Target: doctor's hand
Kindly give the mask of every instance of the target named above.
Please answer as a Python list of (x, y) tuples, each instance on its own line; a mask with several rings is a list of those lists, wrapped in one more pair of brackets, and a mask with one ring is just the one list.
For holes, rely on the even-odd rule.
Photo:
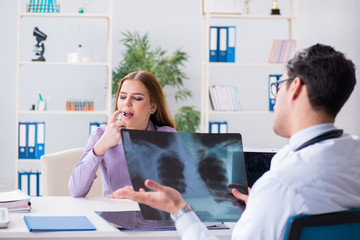
[(233, 196), (240, 200), (244, 201), (245, 205), (247, 204), (248, 197), (250, 193), (251, 189), (251, 188), (245, 186), (240, 184), (229, 184), (228, 188), (231, 188)]
[(94, 146), (93, 150), (96, 156), (104, 156), (108, 149), (118, 144), (121, 139), (121, 132), (120, 134), (121, 129), (126, 127), (126, 125), (124, 121), (116, 121), (117, 117), (121, 112), (121, 110), (116, 110), (112, 115), (108, 123), (104, 133)]
[(131, 186), (125, 186), (127, 187), (120, 188), (115, 191), (107, 196), (105, 197), (110, 198), (119, 199), (123, 199), (127, 198), (123, 196), (121, 192), (123, 190), (121, 189), (128, 188), (132, 190), (133, 190), (133, 187)]
[(118, 190), (121, 195), (125, 198), (130, 199), (157, 209), (170, 213), (176, 213), (187, 204), (183, 199), (180, 193), (176, 190), (170, 187), (163, 186), (152, 180), (145, 180), (145, 186), (150, 189), (155, 191), (146, 192), (144, 189), (140, 189), (138, 192), (133, 190), (133, 188), (129, 186)]

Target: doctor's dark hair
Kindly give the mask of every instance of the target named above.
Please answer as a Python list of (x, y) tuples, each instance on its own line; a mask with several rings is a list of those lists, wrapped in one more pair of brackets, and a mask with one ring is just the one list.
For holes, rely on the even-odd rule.
[[(297, 53), (293, 59), (289, 60), (287, 67), (287, 72), (289, 77), (299, 77), (307, 87), (309, 100), (314, 110), (322, 111), (335, 118), (338, 113), (351, 94), (356, 83), (355, 66), (351, 60), (346, 58), (344, 54), (327, 45), (316, 44)], [(288, 81), (288, 86), (291, 84)]]
[(150, 120), (156, 125), (160, 127), (163, 126), (169, 126), (175, 129), (175, 122), (171, 116), (167, 106), (166, 99), (161, 86), (156, 77), (152, 73), (145, 71), (140, 71), (136, 72), (132, 72), (127, 75), (120, 81), (115, 100), (114, 112), (118, 110), (117, 106), (117, 102), (119, 97), (121, 88), (124, 82), (128, 80), (136, 80), (142, 82), (146, 88), (149, 94), (151, 103), (156, 104), (157, 108), (154, 114), (150, 114)]

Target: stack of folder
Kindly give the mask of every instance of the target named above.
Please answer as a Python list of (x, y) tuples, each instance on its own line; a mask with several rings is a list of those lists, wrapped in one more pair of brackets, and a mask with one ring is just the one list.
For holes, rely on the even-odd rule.
[(9, 212), (30, 212), (31, 208), (30, 196), (24, 193), (20, 190), (16, 190), (16, 191), (5, 192), (1, 192), (0, 195), (0, 207), (2, 207), (7, 208)]
[(37, 172), (27, 171), (22, 170), (18, 172), (18, 189), (19, 189), (24, 193), (31, 196), (41, 196), (40, 189), (40, 176), (41, 172), (35, 171)]
[(209, 35), (210, 33), (209, 40), (209, 56), (210, 54), (209, 61), (212, 62), (235, 62), (235, 54), (236, 32), (236, 26), (210, 26)]
[(44, 155), (45, 143), (45, 122), (19, 122), (19, 130), (18, 143), (19, 159), (40, 159), (41, 156)]

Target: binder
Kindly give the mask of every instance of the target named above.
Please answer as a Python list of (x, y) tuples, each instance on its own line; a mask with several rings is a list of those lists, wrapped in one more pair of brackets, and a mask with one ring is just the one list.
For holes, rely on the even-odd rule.
[(271, 84), (274, 82), (278, 81), (280, 79), (281, 75), (271, 74), (269, 76), (268, 90), (269, 89), (268, 93), (269, 99), (269, 111), (274, 111), (274, 107), (276, 100), (274, 96), (272, 95), (271, 90)]
[(36, 134), (36, 123), (34, 122), (29, 122), (28, 124), (27, 145), (27, 158), (30, 159), (35, 159), (35, 152)]
[(209, 133), (228, 133), (228, 124), (225, 120), (224, 122), (209, 122)]
[(30, 190), (30, 175), (29, 175), (25, 172), (20, 172), (19, 170), (18, 175), (18, 189), (19, 189), (26, 194), (28, 194), (29, 196)]
[(19, 122), (18, 133), (18, 155), (19, 159), (23, 159), (27, 158), (27, 123), (25, 122)]
[(209, 122), (209, 133), (219, 133), (219, 126), (217, 122)]
[(212, 62), (217, 62), (218, 60), (218, 27), (214, 26), (210, 26), (209, 37), (209, 61)]
[(45, 122), (36, 122), (36, 135), (35, 140), (36, 138), (36, 144), (35, 142), (36, 148), (35, 157), (36, 159), (40, 159), (43, 154), (44, 156), (45, 138)]
[(105, 122), (100, 123), (98, 122), (90, 122), (89, 125), (89, 135), (90, 135), (94, 132), (95, 132), (98, 127), (108, 124)]
[(30, 178), (30, 182), (31, 186), (30, 185), (31, 191), (30, 193), (34, 193), (36, 195), (30, 195), (33, 196), (41, 196), (40, 191), (40, 176), (41, 172), (37, 172), (39, 171), (32, 173), (30, 174), (32, 174)]
[(229, 26), (228, 28), (227, 45), (227, 62), (235, 62), (235, 51), (236, 33), (236, 27), (234, 26)]
[(28, 195), (31, 196), (37, 196), (38, 191), (36, 190), (38, 190), (37, 183), (38, 183), (37, 179), (37, 175), (35, 173), (29, 172), (31, 173), (28, 173), (30, 181), (29, 182), (29, 190)]
[(225, 122), (219, 122), (219, 128), (220, 132), (218, 133), (228, 133), (228, 124), (225, 120)]
[(228, 27), (219, 27), (218, 30), (219, 41), (218, 50), (219, 48), (218, 55), (218, 62), (227, 62), (227, 51), (228, 39), (227, 41), (228, 35)]
[(18, 174), (18, 189), (19, 189), (26, 194), (30, 196), (40, 196), (40, 172), (19, 171)]
[(60, 231), (92, 231), (96, 230), (96, 229), (86, 216), (24, 216), (24, 220), (30, 232), (39, 232)]
[(97, 122), (90, 122), (89, 127), (89, 135), (91, 135), (94, 131), (95, 133), (96, 129), (101, 125)]

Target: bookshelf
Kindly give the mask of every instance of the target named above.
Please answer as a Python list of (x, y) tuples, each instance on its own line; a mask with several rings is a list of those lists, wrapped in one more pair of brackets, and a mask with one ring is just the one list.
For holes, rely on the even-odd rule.
[[(268, 63), (272, 45), (274, 40), (283, 39), (296, 40), (296, 50), (298, 41), (298, 0), (284, 0), (280, 2), (281, 15), (270, 15), (271, 5), (271, 1), (264, 11), (264, 4), (258, 5), (251, 14), (233, 13), (222, 13), (208, 12), (204, 11), (204, 6), (211, 2), (208, 0), (200, 0), (202, 21), (202, 54), (201, 109), (201, 132), (208, 132), (209, 128), (209, 121), (227, 121), (229, 132), (239, 132), (242, 134), (244, 143), (247, 147), (279, 147), (285, 143), (284, 139), (280, 139), (272, 132), (273, 116), (273, 112), (269, 111), (268, 86), (268, 76), (271, 74), (282, 74), (285, 69), (285, 63)], [(209, 56), (210, 39), (209, 41), (210, 26), (236, 26), (235, 62), (209, 62)], [(209, 87), (216, 84), (236, 86), (239, 90), (240, 99), (242, 110), (238, 111), (216, 111), (212, 109), (209, 94)], [(270, 141), (258, 140), (263, 138), (270, 139)], [(251, 5), (256, 3), (250, 2)]]
[[(17, 0), (17, 63), (16, 86), (16, 140), (15, 144), (17, 156), (15, 160), (15, 186), (18, 186), (18, 170), (35, 171), (40, 171), (40, 159), (19, 159), (19, 131), (18, 126), (19, 122), (30, 122), (45, 121), (45, 154), (63, 150), (68, 147), (83, 147), (89, 135), (89, 123), (94, 121), (99, 122), (107, 121), (112, 111), (112, 22), (112, 0), (100, 0), (86, 1), (92, 5), (87, 12), (79, 13), (77, 8), (80, 1), (65, 0), (59, 1), (61, 7), (59, 12), (27, 12), (26, 6), (30, 2), (26, 0)], [(67, 53), (77, 51), (74, 42), (83, 40), (82, 44), (89, 42), (86, 51), (97, 54), (92, 59), (82, 62), (68, 62)], [(47, 39), (43, 42), (46, 48), (44, 54), (47, 61), (31, 61), (37, 56), (32, 52), (36, 40), (32, 32), (35, 26), (47, 34)], [(66, 100), (77, 97), (93, 99), (94, 103), (94, 111), (66, 111)], [(37, 110), (30, 110), (30, 104), (36, 104), (35, 95), (44, 90), (49, 96), (47, 109), (43, 111)], [(66, 147), (57, 150), (57, 145)], [(86, 84), (81, 88), (76, 86)], [(73, 125), (70, 129), (68, 125)], [(81, 141), (75, 135), (80, 137)]]

